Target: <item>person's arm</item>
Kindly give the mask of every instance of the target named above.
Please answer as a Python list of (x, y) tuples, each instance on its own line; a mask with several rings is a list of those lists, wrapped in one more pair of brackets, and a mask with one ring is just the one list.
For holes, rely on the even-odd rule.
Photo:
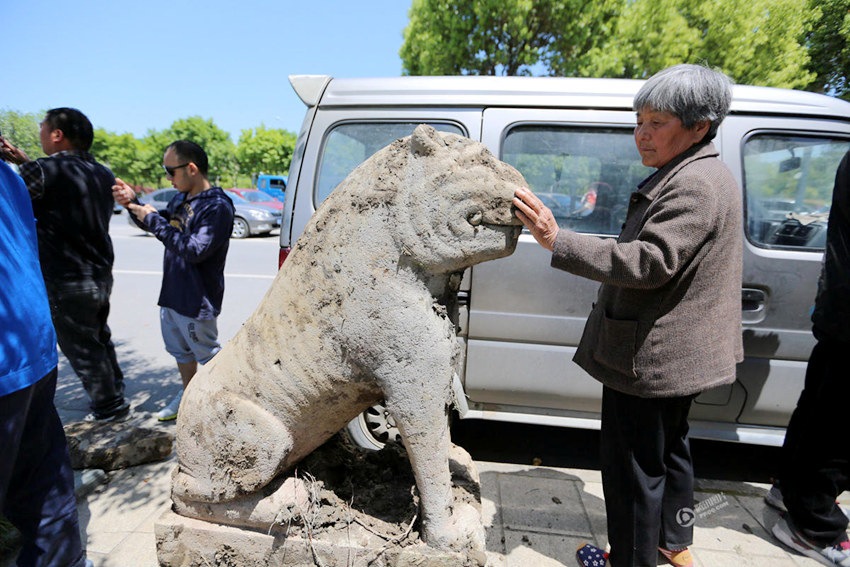
[(142, 205), (136, 197), (135, 192), (128, 184), (119, 178), (115, 178), (115, 185), (112, 186), (112, 192), (114, 200), (120, 205), (126, 208), (132, 216), (130, 217), (139, 228), (150, 232), (150, 230), (144, 220), (147, 215), (158, 211), (152, 205)]
[(18, 166), (19, 172), (26, 185), (31, 198), (36, 200), (44, 195), (45, 178), (43, 169), (39, 160), (30, 160), (26, 153), (13, 145), (3, 137), (0, 137), (0, 156), (3, 160)]
[(735, 206), (731, 203), (721, 204), (722, 192), (695, 176), (672, 182), (652, 203), (651, 212), (634, 240), (626, 242), (582, 234), (562, 229), (554, 242), (552, 266), (594, 280), (629, 288), (650, 289), (662, 286), (690, 262), (717, 229), (716, 219), (725, 215), (722, 211), (724, 207)]
[(207, 258), (225, 242), (229, 240), (232, 229), (233, 216), (226, 204), (222, 203), (218, 206), (205, 208), (192, 219), (192, 232), (182, 232), (172, 225), (162, 216), (156, 213), (148, 214), (144, 221), (150, 231), (164, 244), (166, 248), (188, 261), (194, 263), (201, 262)]

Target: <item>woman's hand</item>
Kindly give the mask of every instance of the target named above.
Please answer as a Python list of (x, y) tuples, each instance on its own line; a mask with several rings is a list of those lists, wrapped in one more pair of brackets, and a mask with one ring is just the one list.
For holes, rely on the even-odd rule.
[(530, 231), (539, 244), (548, 250), (552, 251), (559, 228), (551, 210), (545, 206), (539, 198), (526, 188), (520, 188), (515, 191), (513, 203), (517, 210), (517, 216)]

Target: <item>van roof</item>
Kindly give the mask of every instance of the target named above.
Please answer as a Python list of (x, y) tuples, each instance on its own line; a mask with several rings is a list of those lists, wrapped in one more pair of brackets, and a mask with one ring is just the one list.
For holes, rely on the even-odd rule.
[[(612, 109), (631, 109), (633, 98), (644, 81), (628, 79), (563, 78), (555, 77), (429, 76), (378, 78), (335, 78), (323, 75), (293, 75), (288, 78), (296, 93), (307, 106), (319, 106), (323, 108), (377, 106), (410, 107), (436, 106), (453, 107), (513, 107), (517, 106)], [(740, 85), (734, 85), (731, 113), (748, 113), (827, 117), (850, 120), (850, 102), (820, 94), (796, 90)]]

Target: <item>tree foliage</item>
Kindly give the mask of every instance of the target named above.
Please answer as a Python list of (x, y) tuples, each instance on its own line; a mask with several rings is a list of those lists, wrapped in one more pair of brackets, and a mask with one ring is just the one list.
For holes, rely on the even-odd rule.
[(199, 116), (193, 116), (188, 118), (176, 120), (163, 134), (170, 142), (176, 140), (188, 140), (196, 143), (206, 150), (209, 160), (209, 180), (219, 183), (230, 174), (236, 173), (235, 146), (232, 141), (229, 134), (215, 125), (212, 119), (204, 119)]
[(813, 24), (805, 0), (751, 0), (745, 4), (726, 0), (637, 0), (624, 3), (611, 33), (603, 43), (591, 49), (583, 66), (577, 69), (559, 68), (558, 71), (573, 71), (582, 76), (645, 78), (668, 66), (679, 63), (702, 63), (722, 70), (739, 83), (789, 88), (804, 88), (815, 77), (805, 69), (809, 56), (799, 41)]
[[(194, 116), (177, 120), (164, 130), (149, 129), (144, 137), (138, 138), (128, 133), (119, 134), (96, 127), (91, 152), (99, 161), (109, 166), (116, 176), (137, 187), (157, 187), (168, 186), (161, 163), (166, 146), (175, 140), (184, 139), (197, 143), (205, 149), (210, 161), (209, 179), (216, 184), (236, 186), (240, 175), (245, 179), (261, 171), (287, 173), (291, 162), (296, 136), (290, 131), (267, 129), (262, 125), (255, 129), (243, 130), (239, 146), (234, 145), (229, 134), (217, 126), (212, 119)], [(26, 114), (11, 110), (2, 110), (0, 114), (0, 131), (15, 145), (21, 148), (32, 158), (43, 157), (39, 137), (39, 124), (43, 114)]]
[[(465, 74), (488, 75), (531, 75), (533, 67), (552, 58), (576, 54), (593, 44), (594, 38), (589, 35), (593, 21), (601, 29), (613, 16), (612, 6), (620, 3), (607, 0), (414, 0), (409, 14), (409, 23), (404, 32), (405, 41), (400, 51), (405, 74), (412, 75)], [(561, 40), (565, 37), (570, 37), (569, 43)]]
[(44, 113), (23, 113), (9, 109), (0, 111), (0, 131), (4, 137), (26, 153), (32, 159), (36, 159), (45, 155), (42, 150), (39, 136), (40, 126)]
[(100, 128), (94, 130), (94, 140), (92, 145), (91, 152), (98, 160), (108, 166), (116, 177), (120, 177), (126, 182), (136, 185), (145, 185), (149, 179), (145, 179), (141, 154), (143, 150), (144, 142), (135, 138), (130, 134), (116, 134)]
[(820, 12), (818, 18), (806, 38), (810, 55), (809, 70), (817, 76), (808, 88), (812, 90), (831, 94), (850, 101), (850, 84), (846, 81), (850, 72), (850, 0), (810, 0), (810, 8), (812, 12)]
[(739, 83), (790, 88), (818, 87), (823, 90), (842, 91), (850, 62), (848, 0), (655, 0), (413, 0), (400, 54), (405, 74), (416, 75), (446, 74), (486, 74), (645, 78), (668, 66), (679, 63), (701, 63), (723, 70)]
[(296, 135), (288, 131), (280, 129), (267, 129), (263, 123), (258, 128), (242, 130), (236, 152), (236, 158), (240, 171), (251, 172), (261, 172), (275, 174), (287, 174), (295, 147)]

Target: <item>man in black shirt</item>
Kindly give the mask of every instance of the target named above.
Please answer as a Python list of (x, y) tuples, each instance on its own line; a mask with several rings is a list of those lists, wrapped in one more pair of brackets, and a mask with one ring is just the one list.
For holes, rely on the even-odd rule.
[(31, 160), (24, 153), (3, 139), (0, 152), (4, 160), (17, 164), (31, 196), (36, 220), (39, 255), (54, 324), (60, 348), (81, 380), (91, 400), (92, 413), (85, 417), (87, 421), (117, 420), (129, 414), (129, 405), (124, 398), (123, 374), (118, 364), (107, 321), (112, 283), (113, 248), (108, 230), (114, 204), (111, 189), (115, 178), (108, 168), (98, 163), (88, 151), (93, 142), (93, 128), (87, 117), (76, 109), (58, 108), (48, 111), (40, 127), (40, 139), (43, 151), (50, 157)]
[(847, 369), (847, 353), (850, 348), (850, 151), (842, 160), (837, 170), (828, 222), (827, 239), (821, 276), (819, 281), (812, 318), (814, 336), (817, 341), (808, 362), (804, 387), (787, 429), (782, 456), (780, 485), (772, 487), (765, 499), (770, 505), (788, 510), (772, 529), (775, 536), (790, 547), (825, 564), (850, 566), (850, 542), (847, 535), (848, 517), (835, 500), (844, 490), (850, 490), (850, 454), (843, 438), (847, 423), (845, 408), (850, 391), (850, 374)]

